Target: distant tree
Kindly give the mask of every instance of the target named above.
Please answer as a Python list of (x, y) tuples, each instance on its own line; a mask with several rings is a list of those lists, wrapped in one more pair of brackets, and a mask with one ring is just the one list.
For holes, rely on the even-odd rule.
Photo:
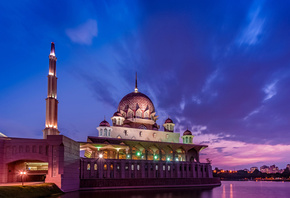
[(243, 170), (238, 170), (237, 172), (237, 176), (240, 177), (247, 177), (249, 175), (247, 171)]

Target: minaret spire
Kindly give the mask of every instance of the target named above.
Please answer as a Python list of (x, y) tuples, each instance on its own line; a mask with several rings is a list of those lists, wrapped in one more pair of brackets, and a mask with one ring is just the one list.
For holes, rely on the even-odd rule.
[(49, 65), (48, 86), (48, 92), (46, 100), (46, 115), (45, 128), (43, 131), (43, 138), (46, 139), (48, 134), (49, 135), (59, 135), (57, 119), (58, 115), (58, 109), (57, 90), (57, 86), (56, 67), (56, 63), (57, 59), (55, 55), (55, 46), (53, 42), (51, 44), (51, 49), (49, 57)]
[(137, 72), (136, 72), (135, 85), (135, 93), (138, 93), (137, 82)]

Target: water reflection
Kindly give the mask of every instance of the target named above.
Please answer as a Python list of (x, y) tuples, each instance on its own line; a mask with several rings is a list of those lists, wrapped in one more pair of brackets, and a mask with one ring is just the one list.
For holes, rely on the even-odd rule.
[(223, 187), (222, 198), (226, 198), (226, 194), (225, 185), (224, 186), (223, 184), (222, 189)]
[(262, 182), (246, 181), (223, 181), (221, 187), (211, 188), (205, 188), (201, 189), (197, 188), (178, 188), (156, 189), (122, 190), (110, 190), (88, 191), (80, 191), (69, 193), (62, 195), (57, 198), (87, 198), (91, 197), (106, 198), (261, 198), (277, 198), (275, 197), (284, 198), (289, 198), (290, 192), (290, 182), (268, 182), (260, 181)]
[(230, 184), (230, 198), (233, 198), (233, 184)]
[(81, 191), (77, 192), (67, 193), (61, 196), (58, 196), (58, 198), (89, 198), (94, 197), (115, 198), (180, 198), (211, 198), (212, 196), (212, 188), (205, 188), (201, 189), (197, 188), (189, 188), (191, 189), (185, 188), (168, 188), (164, 189), (152, 189), (124, 190), (110, 190), (88, 191)]

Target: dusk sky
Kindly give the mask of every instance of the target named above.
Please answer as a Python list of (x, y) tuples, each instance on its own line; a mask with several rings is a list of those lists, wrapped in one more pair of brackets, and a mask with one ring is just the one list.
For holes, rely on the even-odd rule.
[(176, 132), (184, 132), (187, 127), (195, 134), (194, 143), (210, 145), (201, 154), (202, 163), (207, 158), (211, 159), (214, 167), (229, 169), (236, 169), (275, 164), (284, 169), (290, 162), (290, 14), (290, 1), (169, 1), (106, 0), (92, 1), (24, 1), (0, 1), (1, 48), (0, 97), (0, 132), (11, 137), (42, 138), (42, 131), (45, 127), (45, 100), (47, 92), (48, 58), (51, 41), (56, 45), (59, 111), (59, 132), (77, 141), (85, 141), (87, 137), (97, 135), (96, 128), (105, 117), (109, 122), (123, 96), (134, 90), (135, 72), (138, 72), (138, 85), (139, 91), (149, 96), (153, 102), (159, 118), (157, 124), (162, 125), (168, 116), (176, 123)]

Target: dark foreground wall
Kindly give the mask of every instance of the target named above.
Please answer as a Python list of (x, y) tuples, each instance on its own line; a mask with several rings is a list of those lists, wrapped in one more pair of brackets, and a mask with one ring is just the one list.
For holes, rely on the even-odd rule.
[(154, 187), (161, 186), (159, 187), (166, 186), (217, 186), (221, 184), (219, 178), (164, 178), (160, 179), (156, 178), (137, 178), (135, 179), (81, 179), (80, 182), (80, 187), (83, 188), (109, 188), (130, 187), (145, 187), (154, 186)]

